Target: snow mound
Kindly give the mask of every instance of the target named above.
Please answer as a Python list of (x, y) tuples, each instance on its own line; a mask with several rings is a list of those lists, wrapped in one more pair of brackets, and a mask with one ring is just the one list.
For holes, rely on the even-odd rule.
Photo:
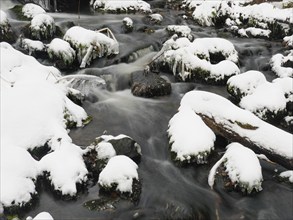
[(28, 51), (29, 55), (32, 55), (34, 52), (39, 51), (44, 51), (45, 49), (45, 45), (40, 41), (33, 40), (25, 38), (21, 40), (21, 44), (20, 46), (27, 51)]
[(157, 14), (153, 14), (149, 15), (150, 20), (155, 23), (161, 23), (163, 20), (163, 16), (161, 14), (155, 13)]
[(166, 29), (166, 30), (172, 34), (176, 34), (181, 37), (185, 37), (189, 39), (190, 40), (192, 40), (191, 30), (188, 26), (184, 25), (168, 25)]
[(249, 149), (238, 143), (233, 142), (227, 146), (227, 150), (224, 155), (212, 168), (209, 173), (208, 182), (211, 188), (213, 188), (216, 172), (219, 166), (223, 163), (226, 171), (230, 179), (234, 185), (234, 187), (240, 187), (243, 192), (248, 191), (246, 192), (251, 193), (254, 189), (257, 191), (261, 191), (262, 189), (261, 185), (263, 180), (261, 168), (259, 161), (257, 157), (253, 151)]
[(114, 149), (112, 144), (108, 142), (100, 142), (96, 147), (97, 155), (98, 159), (103, 160), (108, 160), (113, 157), (116, 156), (116, 152), (115, 149)]
[(293, 143), (292, 134), (286, 132), (263, 121), (249, 111), (241, 109), (228, 100), (218, 95), (212, 93), (201, 91), (192, 91), (185, 94), (181, 101), (181, 106), (186, 106), (191, 108), (198, 114), (204, 115), (210, 118), (217, 123), (225, 128), (229, 132), (231, 132), (243, 137), (247, 140), (260, 148), (265, 150), (274, 154), (280, 155), (292, 161), (293, 155), (292, 147)]
[(287, 36), (283, 38), (283, 43), (284, 43), (286, 47), (291, 48), (293, 47), (293, 35), (289, 36)]
[(244, 29), (240, 29), (238, 30), (238, 34), (243, 37), (249, 37), (247, 36), (254, 37), (260, 37), (269, 38), (271, 33), (271, 31), (269, 30), (258, 28), (252, 27), (251, 27)]
[(98, 182), (100, 186), (106, 189), (111, 189), (113, 186), (118, 191), (122, 193), (132, 193), (132, 190), (133, 180), (139, 180), (137, 171), (138, 167), (136, 163), (129, 158), (123, 155), (118, 155), (120, 156), (115, 156), (110, 159), (105, 167), (100, 174)]
[(283, 178), (288, 178), (289, 182), (293, 183), (293, 170), (287, 170), (289, 171), (285, 171), (281, 173), (280, 174), (279, 176)]
[(119, 52), (119, 46), (118, 42), (113, 39), (112, 39), (101, 33), (83, 28), (78, 26), (74, 26), (68, 30), (67, 31), (64, 36), (63, 39), (68, 42), (71, 46), (71, 47), (77, 51), (77, 58), (81, 64), (83, 60), (86, 55), (90, 53), (89, 58), (85, 60), (89, 62), (97, 57), (107, 56), (113, 54), (118, 54)]
[(26, 220), (54, 220), (52, 216), (47, 212), (42, 212), (40, 213), (36, 216), (33, 218), (31, 217), (27, 217)]
[(47, 50), (50, 58), (53, 59), (61, 59), (64, 63), (64, 64), (68, 66), (72, 64), (74, 62), (75, 58), (75, 52), (72, 48), (68, 42), (61, 39), (56, 38), (51, 41), (52, 42), (48, 45), (48, 49)]
[(211, 151), (214, 147), (215, 135), (211, 129), (206, 126), (202, 120), (192, 109), (188, 108), (180, 108), (178, 113), (173, 116), (169, 122), (168, 134), (170, 138), (171, 152), (176, 154), (175, 160), (186, 161), (187, 163), (194, 162), (194, 160), (199, 164), (207, 163), (207, 158)]
[[(28, 202), (32, 199), (32, 195), (37, 193), (36, 192), (34, 181), (37, 177), (38, 173), (37, 161), (35, 161), (27, 151), (19, 147), (14, 146), (5, 144), (1, 139), (1, 177), (0, 182), (1, 186), (0, 190), (0, 202), (5, 206), (9, 206), (12, 204), (19, 206), (21, 206)], [(1, 138), (3, 136), (1, 130)], [(2, 116), (2, 110), (1, 113)], [(2, 125), (1, 128), (2, 131)]]
[(282, 89), (285, 95), (289, 100), (291, 95), (292, 97), (293, 93), (293, 78), (287, 77), (283, 77), (285, 78), (278, 78), (273, 80), (273, 84), (274, 83), (280, 86)]
[(55, 32), (55, 24), (54, 20), (50, 15), (46, 14), (37, 14), (39, 15), (35, 15), (31, 21), (30, 28), (29, 26), (31, 34), (34, 39), (42, 40), (43, 39), (49, 39), (53, 37)]
[(66, 140), (61, 140), (56, 143), (55, 149), (53, 152), (46, 155), (40, 160), (39, 168), (41, 172), (47, 172), (47, 177), (50, 181), (56, 191), (60, 191), (64, 195), (68, 195), (73, 196), (77, 193), (76, 184), (77, 183), (83, 184), (87, 180), (86, 176), (88, 172), (83, 161), (82, 156), (84, 152), (77, 146), (71, 143)]
[(140, 0), (122, 0), (118, 1), (114, 0), (92, 0), (91, 3), (92, 7), (97, 10), (102, 10), (107, 12), (118, 13), (131, 13), (138, 12), (149, 13), (151, 12), (151, 8), (149, 4), (147, 2)]
[(284, 64), (288, 62), (293, 62), (293, 50), (290, 50), (290, 53), (286, 56), (285, 56), (281, 54), (276, 54), (271, 58), (270, 63), (271, 66), (273, 71), (278, 75), (276, 76), (283, 77), (293, 77), (293, 68), (291, 67), (284, 67)]
[(38, 5), (32, 3), (28, 3), (24, 5), (22, 9), (22, 12), (24, 16), (30, 19), (34, 17), (39, 14), (44, 14), (46, 13), (44, 9)]

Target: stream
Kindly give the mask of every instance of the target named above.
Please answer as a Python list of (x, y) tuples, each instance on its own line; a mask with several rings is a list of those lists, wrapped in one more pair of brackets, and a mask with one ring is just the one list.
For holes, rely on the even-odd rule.
[[(59, 27), (65, 32), (69, 21), (89, 29), (99, 29), (106, 26), (112, 30), (120, 45), (120, 52), (117, 56), (110, 58), (96, 59), (89, 68), (72, 72), (69, 74), (86, 74), (100, 76), (107, 80), (107, 88), (91, 86), (85, 88), (87, 96), (83, 106), (86, 112), (93, 117), (92, 122), (83, 128), (71, 130), (70, 135), (76, 145), (87, 146), (105, 131), (109, 134), (114, 135), (124, 134), (129, 136), (139, 143), (142, 149), (142, 158), (138, 171), (142, 186), (142, 190), (139, 201), (135, 204), (124, 199), (114, 205), (117, 208), (100, 211), (91, 211), (82, 206), (85, 202), (99, 198), (99, 184), (89, 184), (87, 192), (80, 193), (74, 201), (65, 201), (55, 197), (49, 189), (41, 186), (39, 190), (39, 197), (33, 208), (23, 213), (20, 217), (34, 216), (38, 213), (44, 211), (50, 212), (54, 219), (186, 219), (293, 219), (293, 198), (292, 185), (278, 182), (276, 176), (285, 169), (281, 166), (261, 161), (264, 181), (263, 186), (263, 191), (249, 196), (244, 196), (238, 192), (225, 190), (221, 181), (217, 181), (213, 191), (209, 187), (207, 181), (209, 171), (213, 165), (222, 155), (226, 146), (220, 139), (215, 145), (216, 150), (208, 165), (193, 165), (186, 167), (179, 167), (171, 160), (167, 132), (169, 119), (176, 113), (181, 99), (186, 92), (193, 90), (202, 90), (216, 93), (225, 97), (229, 97), (225, 86), (213, 86), (201, 83), (190, 83), (176, 82), (173, 75), (161, 72), (162, 77), (172, 82), (172, 93), (168, 96), (148, 99), (132, 96), (129, 84), (130, 74), (144, 68), (168, 38), (168, 33), (163, 29), (170, 24), (187, 24), (192, 30), (192, 34), (195, 38), (204, 37), (223, 37), (234, 44), (239, 54), (241, 73), (250, 70), (258, 70), (264, 73), (268, 81), (272, 81), (276, 77), (271, 71), (268, 64), (272, 55), (283, 51), (281, 42), (277, 42), (259, 39), (250, 39), (236, 38), (228, 32), (207, 27), (200, 27), (193, 22), (179, 17), (185, 12), (159, 8), (154, 10), (160, 12), (164, 18), (161, 25), (148, 25), (144, 15), (138, 14), (123, 15), (91, 13), (82, 13), (79, 20), (76, 14), (62, 13), (50, 13)], [(134, 32), (126, 34), (121, 30), (122, 19), (127, 16), (134, 20)], [(12, 26), (21, 27), (28, 23), (11, 19)], [(145, 26), (154, 29), (155, 33), (149, 34), (139, 31)]]

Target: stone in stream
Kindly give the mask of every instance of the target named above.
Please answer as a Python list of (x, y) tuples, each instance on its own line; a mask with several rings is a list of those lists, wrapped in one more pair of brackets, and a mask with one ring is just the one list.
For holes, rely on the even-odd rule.
[(152, 72), (144, 73), (142, 71), (138, 71), (131, 74), (131, 90), (133, 94), (133, 95), (138, 96), (150, 98), (151, 97), (169, 95), (171, 92), (171, 84), (164, 79), (158, 75)]
[(7, 15), (4, 11), (0, 10), (0, 33), (1, 33), (0, 37), (0, 41), (5, 41), (11, 43), (15, 42), (16, 38), (16, 37), (14, 33), (11, 28), (11, 26), (7, 17)]

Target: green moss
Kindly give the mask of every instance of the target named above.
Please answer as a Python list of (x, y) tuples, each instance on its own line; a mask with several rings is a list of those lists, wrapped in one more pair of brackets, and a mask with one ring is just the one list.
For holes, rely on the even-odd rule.
[(93, 119), (93, 117), (92, 116), (88, 116), (86, 119), (82, 120), (82, 122), (84, 126), (89, 124)]
[(23, 5), (16, 5), (11, 9), (9, 10), (12, 11), (14, 13), (18, 20), (19, 20), (27, 21), (32, 20), (30, 19), (25, 16), (24, 15), (22, 12)]
[(234, 122), (240, 127), (247, 130), (255, 130), (259, 128), (257, 127), (247, 123), (244, 123), (237, 121)]

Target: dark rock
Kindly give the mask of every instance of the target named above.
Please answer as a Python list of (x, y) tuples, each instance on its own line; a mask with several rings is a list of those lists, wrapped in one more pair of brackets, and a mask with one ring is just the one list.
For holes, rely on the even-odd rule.
[(114, 210), (116, 208), (115, 205), (121, 199), (117, 198), (107, 197), (103, 197), (101, 198), (88, 201), (83, 204), (84, 207), (91, 211), (97, 211), (110, 210)]
[(150, 98), (151, 97), (169, 95), (171, 92), (171, 84), (153, 72), (145, 73), (141, 71), (139, 71), (131, 74), (131, 90), (133, 94), (133, 95), (138, 96)]

